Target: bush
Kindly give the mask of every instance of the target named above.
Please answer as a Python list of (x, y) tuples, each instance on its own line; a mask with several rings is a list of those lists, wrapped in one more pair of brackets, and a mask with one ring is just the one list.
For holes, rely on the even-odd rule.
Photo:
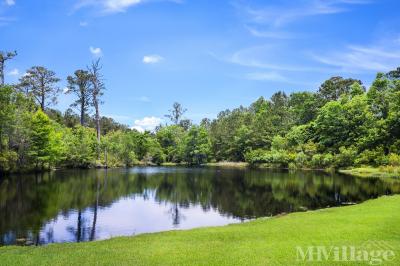
[(339, 148), (339, 153), (335, 155), (335, 166), (338, 167), (348, 167), (354, 165), (355, 160), (357, 156), (357, 150), (353, 147), (349, 147), (347, 148), (342, 146), (342, 147)]
[(0, 153), (0, 173), (3, 172), (14, 171), (12, 170), (16, 169), (16, 165), (18, 157), (17, 153), (13, 151), (2, 151), (4, 152)]
[(324, 154), (322, 159), (323, 161), (323, 165), (326, 167), (332, 167), (334, 163), (334, 156), (330, 153), (326, 153), (328, 154)]
[(265, 151), (261, 149), (257, 149), (255, 150), (251, 150), (245, 153), (244, 157), (246, 162), (252, 165), (256, 164), (263, 163), (265, 162), (265, 158), (264, 155)]
[(390, 153), (388, 157), (388, 161), (389, 165), (394, 166), (400, 166), (400, 155), (394, 153)]
[(384, 153), (382, 148), (377, 148), (379, 149), (371, 150), (365, 150), (359, 154), (355, 160), (355, 165), (359, 165), (358, 166), (363, 165), (378, 164), (378, 165), (380, 164), (376, 162), (380, 160), (379, 158), (383, 158), (381, 157), (384, 156)]
[(323, 155), (321, 154), (316, 154), (312, 156), (311, 163), (311, 167), (314, 168), (323, 168), (324, 166), (323, 159)]
[(299, 154), (298, 152), (295, 158), (295, 162), (298, 167), (302, 167), (307, 166), (307, 162), (309, 159), (307, 155), (303, 152), (299, 152)]

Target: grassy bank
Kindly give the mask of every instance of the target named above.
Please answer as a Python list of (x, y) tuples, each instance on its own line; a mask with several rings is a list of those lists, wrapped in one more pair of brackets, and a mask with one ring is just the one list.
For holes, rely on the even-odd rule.
[[(369, 241), (384, 241), (385, 245), (390, 245), (396, 255), (393, 261), (382, 265), (400, 265), (400, 196), (391, 196), (369, 201), (358, 205), (285, 215), (279, 217), (260, 219), (248, 223), (183, 231), (175, 231), (160, 233), (140, 235), (136, 237), (124, 237), (103, 241), (74, 244), (55, 244), (42, 247), (0, 247), (0, 261), (2, 265), (144, 265), (285, 265), (308, 264), (308, 262), (296, 262), (296, 245), (305, 248), (311, 245), (360, 246)], [(346, 262), (346, 265), (360, 265), (355, 262)], [(331, 259), (329, 263), (322, 263), (335, 265)], [(343, 262), (336, 262), (336, 265), (343, 265)]]
[(339, 170), (340, 173), (359, 177), (370, 178), (368, 177), (375, 178), (400, 178), (400, 167), (384, 166), (376, 168), (372, 167), (369, 167), (355, 168), (344, 170)]
[(245, 162), (231, 162), (227, 161), (225, 162), (221, 162), (207, 163), (206, 166), (215, 167), (232, 168), (245, 168), (249, 166), (249, 164)]

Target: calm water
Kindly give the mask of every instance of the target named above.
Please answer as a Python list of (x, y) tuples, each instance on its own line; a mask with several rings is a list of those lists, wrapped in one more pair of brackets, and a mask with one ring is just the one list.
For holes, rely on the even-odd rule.
[(361, 179), (338, 175), (330, 175), (317, 172), (288, 172), (264, 170), (249, 170), (206, 168), (139, 167), (130, 169), (94, 170), (66, 170), (40, 175), (27, 175), (4, 177), (0, 178), (0, 245), (17, 244), (43, 244), (57, 242), (73, 242), (86, 241), (151, 232), (235, 223), (258, 217), (269, 216), (285, 212), (301, 211), (359, 202), (382, 195), (400, 192), (400, 185), (396, 183), (385, 183), (378, 179)]

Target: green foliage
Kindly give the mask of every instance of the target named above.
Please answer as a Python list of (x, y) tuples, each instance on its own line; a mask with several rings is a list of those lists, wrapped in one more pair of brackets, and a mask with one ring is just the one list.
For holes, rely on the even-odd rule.
[[(202, 164), (212, 161), (245, 161), (251, 164), (265, 164), (275, 167), (310, 168), (346, 167), (367, 165), (380, 166), (397, 166), (400, 152), (400, 73), (398, 69), (385, 74), (379, 72), (367, 93), (359, 80), (333, 77), (322, 84), (317, 93), (309, 92), (296, 92), (288, 96), (282, 91), (276, 92), (268, 99), (261, 97), (249, 106), (220, 112), (215, 120), (203, 119), (200, 126), (192, 125), (192, 121), (183, 117), (186, 111), (179, 103), (175, 103), (167, 116), (174, 125), (159, 126), (155, 132), (138, 132), (105, 117), (100, 118), (101, 140), (96, 140), (95, 128), (97, 119), (89, 116), (88, 111), (91, 104), (91, 74), (84, 70), (77, 70), (74, 76), (68, 78), (70, 92), (75, 93), (78, 98), (74, 105), (81, 111), (78, 116), (70, 108), (63, 114), (57, 110), (47, 109), (46, 114), (36, 111), (39, 106), (33, 103), (32, 99), (10, 87), (4, 86), (0, 88), (0, 171), (9, 171), (56, 166), (89, 167), (96, 165), (119, 166), (131, 166), (138, 163), (153, 164), (174, 163)], [(84, 123), (86, 127), (76, 125)]]
[(96, 134), (94, 129), (81, 126), (77, 126), (72, 129), (66, 129), (64, 133), (63, 139), (63, 143), (65, 143), (66, 149), (66, 158), (64, 163), (69, 167), (88, 167), (95, 164), (97, 144)]
[(357, 155), (357, 151), (354, 147), (350, 147), (346, 148), (345, 146), (339, 148), (339, 153), (335, 155), (335, 165), (338, 167), (348, 167), (354, 165), (355, 160)]
[(172, 162), (177, 163), (182, 161), (180, 149), (185, 135), (186, 134), (184, 130), (181, 126), (175, 125), (168, 126), (162, 127), (157, 131), (156, 136), (157, 140), (161, 147), (166, 157), (166, 162)]
[(204, 127), (198, 126), (192, 126), (189, 131), (184, 140), (183, 157), (184, 161), (190, 164), (194, 165), (198, 165), (206, 163), (209, 161), (211, 153), (211, 144), (209, 136), (207, 131)]
[[(321, 100), (325, 102), (334, 101), (338, 100), (343, 94), (348, 94), (351, 90), (351, 88), (354, 83), (358, 83), (361, 87), (361, 81), (349, 78), (348, 79), (344, 79), (341, 77), (332, 77), (324, 82), (320, 87), (318, 91), (318, 96)], [(364, 88), (363, 91), (365, 91)]]
[(390, 153), (388, 156), (388, 161), (389, 165), (394, 166), (400, 166), (400, 155), (398, 154)]
[[(110, 132), (110, 133), (103, 137), (102, 150), (107, 153), (107, 166), (131, 166), (139, 162), (135, 152), (136, 146), (135, 138), (138, 133), (134, 132), (124, 132), (119, 130), (119, 131)], [(105, 165), (105, 154), (102, 153), (102, 161)]]

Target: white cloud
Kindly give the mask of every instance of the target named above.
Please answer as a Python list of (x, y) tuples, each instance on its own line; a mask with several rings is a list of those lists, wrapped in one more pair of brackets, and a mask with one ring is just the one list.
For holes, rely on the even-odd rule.
[(140, 96), (142, 97), (137, 98), (138, 101), (145, 102), (150, 102), (150, 99), (146, 96)]
[(84, 27), (88, 26), (88, 22), (86, 21), (82, 21), (78, 24), (82, 27)]
[(332, 66), (337, 67), (339, 71), (355, 73), (366, 72), (375, 72), (380, 71), (384, 72), (389, 71), (395, 68), (399, 65), (400, 57), (400, 45), (395, 41), (386, 40), (381, 42), (382, 44), (378, 45), (362, 46), (351, 45), (341, 49), (337, 49), (331, 52), (318, 54), (314, 53), (310, 53), (313, 59), (320, 63)]
[[(292, 50), (285, 46), (281, 45), (266, 45), (262, 46), (255, 46), (236, 51), (225, 60), (231, 63), (248, 67), (281, 71), (304, 72), (321, 72), (325, 73), (331, 71), (328, 69), (323, 67), (312, 65), (312, 63), (302, 51)], [(302, 61), (302, 64), (297, 63)]]
[(290, 39), (294, 38), (294, 35), (287, 32), (284, 32), (272, 30), (262, 31), (252, 27), (247, 26), (246, 28), (252, 36), (263, 38), (282, 39)]
[(306, 17), (321, 15), (326, 15), (340, 13), (349, 11), (349, 5), (366, 4), (372, 2), (365, 0), (308, 0), (304, 1), (290, 1), (291, 5), (273, 6), (268, 6), (260, 8), (256, 8), (237, 6), (236, 7), (241, 10), (245, 10), (245, 14), (249, 21), (256, 23), (267, 24), (273, 27), (280, 27)]
[(165, 59), (162, 56), (158, 55), (146, 55), (145, 57), (144, 55), (142, 62), (146, 64), (155, 64), (160, 62)]
[(16, 68), (14, 68), (14, 69), (8, 72), (7, 74), (11, 76), (18, 76), (20, 73), (18, 69)]
[(132, 129), (135, 129), (141, 132), (148, 131), (152, 131), (154, 130), (156, 126), (160, 125), (163, 120), (162, 119), (157, 117), (152, 116), (150, 117), (144, 117), (143, 119), (139, 119), (134, 121), (134, 126), (133, 124)]
[(103, 6), (104, 4), (105, 11), (110, 12), (124, 12), (127, 8), (131, 6), (136, 5), (143, 2), (142, 0), (105, 0), (107, 1), (103, 1)]
[(90, 45), (89, 49), (93, 56), (96, 57), (100, 57), (102, 56), (102, 52), (101, 48), (95, 48), (91, 46)]
[(250, 80), (265, 81), (273, 81), (284, 82), (288, 80), (280, 74), (275, 72), (253, 72), (255, 73), (250, 73), (246, 74), (246, 78)]
[(102, 13), (106, 15), (106, 14), (110, 14), (124, 12), (129, 8), (137, 5), (149, 2), (157, 2), (162, 1), (175, 3), (179, 4), (183, 2), (180, 0), (156, 0), (158, 1), (152, 0), (80, 0), (74, 5), (74, 10), (76, 10), (87, 7), (92, 7), (98, 10)]
[(15, 0), (5, 0), (5, 4), (9, 6), (12, 6), (16, 4)]

